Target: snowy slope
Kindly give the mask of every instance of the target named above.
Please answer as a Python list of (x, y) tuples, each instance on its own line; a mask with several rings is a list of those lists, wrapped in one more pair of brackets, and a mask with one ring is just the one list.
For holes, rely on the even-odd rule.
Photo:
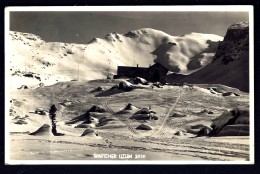
[(240, 22), (234, 24), (229, 27), (223, 41), (219, 43), (217, 51), (214, 57), (212, 62), (202, 69), (196, 72), (186, 76), (176, 75), (177, 74), (172, 74), (168, 76), (168, 81), (173, 82), (203, 83), (210, 84), (221, 84), (237, 88), (243, 91), (249, 92), (249, 22)]
[[(94, 38), (87, 45), (70, 43), (47, 42), (43, 41), (40, 37), (33, 34), (16, 32), (11, 31), (9, 35), (9, 45), (10, 49), (7, 54), (7, 60), (10, 60), (11, 88), (16, 88), (22, 85), (36, 86), (43, 82), (46, 85), (52, 84), (58, 81), (70, 80), (74, 79), (85, 80), (105, 78), (108, 73), (116, 73), (117, 66), (136, 66), (137, 63), (140, 66), (147, 67), (155, 62), (159, 62), (173, 72), (177, 72), (183, 74), (188, 74), (198, 70), (211, 62), (217, 48), (218, 42), (224, 39), (220, 36), (209, 34), (192, 33), (182, 36), (171, 36), (163, 32), (147, 28), (131, 31), (125, 34), (111, 33), (106, 35), (103, 39), (99, 38)], [(28, 77), (23, 76), (26, 74), (33, 74)]]

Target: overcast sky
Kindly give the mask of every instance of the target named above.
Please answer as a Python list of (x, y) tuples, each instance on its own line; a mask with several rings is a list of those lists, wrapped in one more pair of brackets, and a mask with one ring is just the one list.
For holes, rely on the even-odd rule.
[(42, 37), (46, 41), (48, 41), (82, 43), (86, 43), (95, 37), (103, 38), (107, 34), (113, 32), (124, 34), (129, 31), (144, 28), (151, 28), (163, 31), (173, 36), (181, 35), (193, 32), (216, 34), (222, 36), (224, 36), (228, 27), (235, 22), (248, 21), (248, 13), (244, 12), (10, 12), (10, 30), (24, 32), (33, 33)]

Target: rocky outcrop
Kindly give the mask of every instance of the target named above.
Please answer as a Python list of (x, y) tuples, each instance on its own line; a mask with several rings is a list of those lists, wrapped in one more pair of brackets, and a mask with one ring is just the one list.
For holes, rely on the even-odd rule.
[(249, 49), (249, 23), (247, 22), (239, 22), (241, 23), (236, 23), (232, 25), (229, 27), (222, 43), (221, 41), (218, 46), (218, 49), (213, 60), (213, 62), (219, 59), (221, 59), (222, 63), (226, 65), (227, 64), (230, 62), (237, 60), (244, 51), (248, 51)]
[(232, 25), (228, 28), (227, 32), (224, 38), (224, 42), (227, 41), (229, 41), (236, 42), (241, 40), (244, 39), (245, 36), (249, 34), (249, 22), (238, 22), (240, 23), (236, 23)]

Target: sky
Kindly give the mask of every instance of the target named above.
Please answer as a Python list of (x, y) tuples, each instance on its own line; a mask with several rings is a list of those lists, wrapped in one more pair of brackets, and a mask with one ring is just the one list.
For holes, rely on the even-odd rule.
[(10, 12), (10, 30), (15, 31), (31, 33), (38, 35), (44, 40), (48, 42), (61, 42), (85, 44), (95, 37), (102, 38), (107, 34), (113, 32), (124, 34), (130, 31), (145, 28), (151, 28), (163, 31), (171, 35), (176, 36), (182, 35), (193, 32), (213, 34), (224, 36), (229, 26), (234, 23), (249, 20), (248, 13), (246, 12), (172, 12), (174, 11), (166, 12), (36, 12), (38, 11), (30, 12), (21, 12), (17, 11), (15, 12)]

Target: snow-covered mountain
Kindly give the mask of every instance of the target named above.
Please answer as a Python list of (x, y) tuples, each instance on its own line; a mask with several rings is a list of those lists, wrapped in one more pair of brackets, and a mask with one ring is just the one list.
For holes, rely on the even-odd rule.
[(213, 59), (212, 63), (209, 64), (204, 68), (190, 75), (184, 76), (176, 74), (172, 74), (168, 76), (168, 81), (175, 82), (201, 83), (214, 84), (221, 84), (237, 88), (244, 91), (249, 91), (249, 22), (240, 22), (234, 24), (229, 27), (223, 41), (219, 43), (217, 51)]
[(172, 36), (161, 31), (148, 28), (131, 31), (125, 34), (111, 33), (107, 34), (103, 39), (99, 38), (93, 38), (87, 45), (71, 43), (46, 42), (39, 37), (33, 34), (10, 31), (9, 38), (9, 49), (7, 53), (7, 60), (10, 60), (10, 80), (12, 88), (16, 88), (22, 85), (27, 85), (52, 84), (58, 81), (63, 81), (75, 79), (84, 80), (97, 79), (106, 77), (108, 73), (116, 73), (117, 66), (135, 66), (137, 65), (145, 67), (158, 62), (170, 70), (182, 74), (189, 74), (202, 68), (211, 62), (216, 51), (218, 43), (224, 39), (219, 36), (211, 34), (192, 33), (181, 36)]

